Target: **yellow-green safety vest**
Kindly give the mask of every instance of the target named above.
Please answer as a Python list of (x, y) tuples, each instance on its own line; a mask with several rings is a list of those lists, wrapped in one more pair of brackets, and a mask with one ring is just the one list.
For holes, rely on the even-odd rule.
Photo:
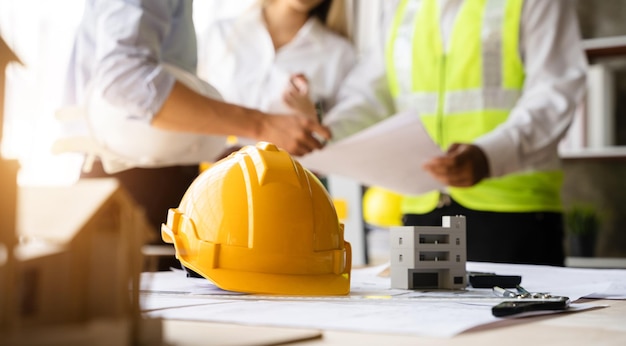
[[(521, 94), (525, 77), (524, 69), (519, 52), (519, 32), (523, 0), (465, 0), (458, 13), (450, 35), (447, 52), (443, 46), (439, 22), (440, 17), (438, 0), (403, 0), (399, 5), (392, 25), (386, 51), (386, 57), (389, 86), (398, 111), (409, 110), (417, 111), (431, 137), (444, 151), (454, 142), (469, 143), (492, 130), (505, 121)], [(501, 177), (485, 179), (473, 187), (465, 188), (449, 187), (448, 192), (458, 203), (470, 209), (486, 211), (508, 212), (557, 211), (562, 209), (560, 194), (563, 177), (561, 171), (534, 171), (511, 174)], [(419, 196), (405, 196), (401, 211), (405, 214), (421, 214), (433, 211), (439, 200), (439, 190)]]

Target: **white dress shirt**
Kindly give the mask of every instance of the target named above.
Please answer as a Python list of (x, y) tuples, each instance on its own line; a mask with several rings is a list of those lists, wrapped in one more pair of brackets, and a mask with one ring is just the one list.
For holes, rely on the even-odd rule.
[(106, 172), (111, 173), (135, 167), (156, 167), (195, 163), (213, 159), (224, 149), (225, 137), (162, 130), (151, 126), (152, 120), (169, 95), (176, 79), (198, 93), (210, 98), (221, 99), (216, 90), (196, 76), (197, 54), (196, 32), (192, 18), (193, 1), (189, 0), (88, 0), (76, 38), (67, 79), (65, 106), (75, 106), (76, 110), (60, 110), (70, 115), (65, 117), (66, 138), (60, 138), (54, 146), (57, 151), (78, 151), (87, 153), (86, 170), (95, 156), (99, 157)]
[(192, 18), (193, 1), (188, 0), (88, 0), (85, 5), (85, 10), (74, 45), (66, 89), (65, 104), (83, 104), (88, 84), (94, 84), (104, 91), (104, 96), (111, 104), (129, 111), (129, 116), (145, 122), (150, 122), (168, 96), (173, 85), (175, 78), (163, 68), (162, 63), (167, 63), (194, 74), (197, 63), (197, 50), (195, 29)]
[(261, 7), (257, 5), (251, 8), (239, 17), (222, 19), (213, 23), (199, 34), (199, 55), (198, 74), (217, 89), (226, 101), (272, 113), (292, 113), (283, 101), (282, 96), (288, 85), (290, 75), (303, 73), (309, 81), (312, 102), (320, 102), (328, 109), (336, 104), (336, 96), (345, 77), (356, 62), (355, 49), (349, 40), (329, 30), (316, 18), (309, 19), (290, 42), (275, 51), (271, 38), (264, 21)]
[[(522, 95), (506, 121), (491, 132), (477, 139), (474, 143), (483, 149), (489, 159), (491, 176), (495, 177), (519, 171), (542, 169), (558, 169), (560, 164), (558, 156), (558, 144), (565, 134), (572, 120), (576, 108), (585, 94), (587, 62), (582, 48), (574, 0), (525, 0), (523, 6), (520, 33), (520, 54), (524, 64), (526, 77)], [(325, 123), (331, 127), (334, 141), (359, 131), (395, 113), (385, 73), (384, 46), (381, 46), (357, 66), (349, 76), (340, 93), (338, 105), (328, 113)], [(445, 48), (456, 14), (464, 0), (440, 0), (441, 28)], [(395, 11), (387, 11), (382, 21), (386, 30)]]

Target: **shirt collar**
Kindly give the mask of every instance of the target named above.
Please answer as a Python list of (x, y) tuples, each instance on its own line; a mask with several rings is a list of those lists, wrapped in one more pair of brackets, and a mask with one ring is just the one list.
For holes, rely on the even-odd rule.
[(319, 46), (322, 44), (321, 39), (321, 33), (324, 28), (324, 26), (317, 17), (310, 17), (304, 25), (300, 29), (290, 44), (298, 44), (296, 43), (307, 41)]
[[(291, 41), (286, 46), (290, 46), (298, 44), (301, 42), (310, 42), (318, 46), (322, 46), (321, 35), (325, 27), (317, 17), (310, 17), (300, 29)], [(262, 7), (259, 3), (251, 9), (251, 10), (244, 14), (242, 20), (247, 21), (254, 21), (262, 25), (264, 30), (267, 30), (262, 12)]]

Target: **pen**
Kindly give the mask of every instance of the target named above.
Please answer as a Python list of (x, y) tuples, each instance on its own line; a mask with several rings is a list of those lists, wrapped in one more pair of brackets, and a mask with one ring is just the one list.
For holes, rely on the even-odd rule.
[(538, 293), (532, 293), (528, 291), (522, 287), (518, 285), (517, 284), (516, 288), (520, 293), (520, 297), (525, 298), (539, 298), (544, 299), (553, 297), (552, 296), (552, 295), (548, 293), (542, 293), (536, 292)]
[(518, 294), (509, 290), (504, 289), (498, 286), (494, 286), (493, 288), (493, 292), (497, 295), (504, 297), (513, 298), (517, 298), (518, 296)]
[(322, 101), (319, 101), (315, 102), (315, 109), (318, 121), (321, 125), (323, 117), (324, 113), (324, 109), (323, 106)]

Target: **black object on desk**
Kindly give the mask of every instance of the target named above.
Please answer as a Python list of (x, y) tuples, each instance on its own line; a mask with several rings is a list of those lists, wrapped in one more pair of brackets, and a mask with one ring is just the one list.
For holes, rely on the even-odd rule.
[(565, 310), (569, 307), (570, 301), (569, 297), (559, 296), (553, 296), (547, 293), (533, 293), (529, 292), (522, 287), (516, 285), (517, 293), (497, 286), (493, 287), (493, 292), (499, 296), (504, 297), (508, 299), (492, 307), (492, 314), (497, 317), (505, 317), (524, 313), (541, 311)]
[(492, 288), (496, 286), (506, 288), (514, 288), (521, 284), (522, 276), (514, 275), (498, 275), (494, 273), (478, 272), (468, 272), (468, 281), (473, 288)]
[(557, 297), (521, 299), (506, 301), (500, 303), (492, 307), (492, 314), (497, 317), (505, 317), (519, 314), (529, 312), (551, 310), (564, 310), (568, 308), (570, 301), (568, 297), (556, 296)]

